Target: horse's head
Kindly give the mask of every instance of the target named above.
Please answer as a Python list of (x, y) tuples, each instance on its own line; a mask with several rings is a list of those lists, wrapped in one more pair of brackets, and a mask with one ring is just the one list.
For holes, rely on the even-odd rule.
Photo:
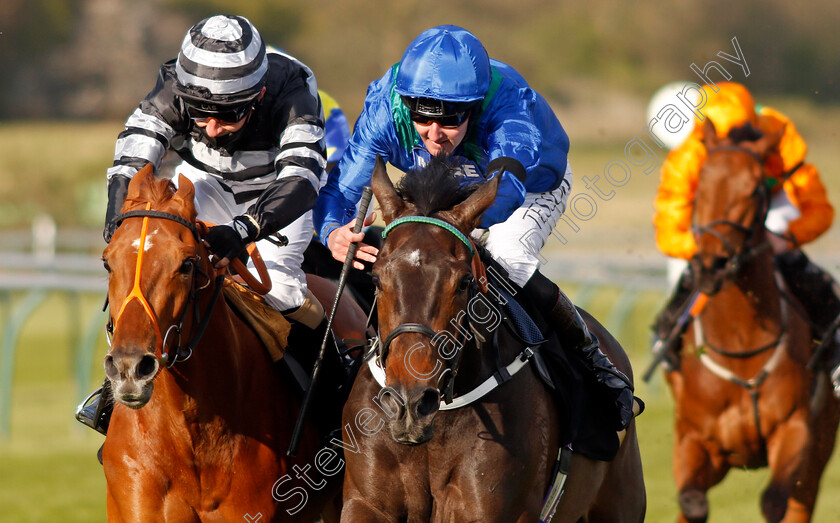
[(387, 234), (373, 271), (378, 294), (379, 327), (382, 338), (381, 354), (387, 377), (384, 401), (396, 415), (391, 418), (389, 429), (393, 439), (400, 443), (415, 444), (423, 443), (432, 437), (434, 416), (439, 409), (442, 390), (450, 386), (460, 358), (466, 323), (464, 316), (475, 280), (471, 266), (474, 248), (467, 236), (477, 225), (482, 214), (495, 200), (499, 176), (475, 189), (464, 187), (443, 158), (434, 158), (426, 169), (407, 173), (396, 191), (387, 175), (384, 163), (378, 158), (372, 178), (372, 188), (381, 206)]
[(781, 138), (785, 129), (763, 136), (753, 128), (738, 128), (723, 138), (718, 137), (711, 121), (707, 118), (703, 129), (707, 157), (700, 169), (694, 203), (693, 229), (698, 252), (690, 261), (693, 280), (700, 291), (710, 295), (717, 293), (726, 281), (732, 281), (742, 266), (751, 258), (769, 246), (765, 238), (764, 222), (769, 202), (763, 167), (764, 160)]
[(108, 274), (108, 299), (110, 306), (111, 347), (104, 361), (106, 375), (111, 382), (115, 400), (131, 408), (140, 408), (148, 402), (153, 390), (153, 381), (160, 368), (162, 356), (180, 336), (180, 323), (189, 301), (199, 267), (199, 253), (203, 250), (194, 234), (196, 213), (193, 202), (194, 188), (190, 181), (181, 175), (178, 191), (169, 180), (155, 178), (149, 165), (134, 176), (129, 185), (125, 202), (122, 208), (123, 220), (103, 254), (103, 261)]

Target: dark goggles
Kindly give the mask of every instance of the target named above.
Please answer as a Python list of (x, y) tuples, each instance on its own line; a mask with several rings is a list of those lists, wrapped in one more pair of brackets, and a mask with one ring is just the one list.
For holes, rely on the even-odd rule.
[(470, 112), (468, 111), (460, 112), (446, 115), (434, 116), (409, 111), (410, 117), (412, 121), (421, 125), (428, 125), (434, 122), (438, 123), (441, 127), (448, 128), (455, 128), (460, 126), (469, 118)]
[(214, 111), (194, 106), (187, 103), (186, 106), (189, 117), (193, 120), (199, 122), (205, 122), (212, 117), (223, 124), (234, 124), (245, 118), (255, 105), (254, 101), (249, 102), (238, 106), (217, 106)]
[(427, 98), (415, 98), (403, 96), (402, 100), (409, 110), (409, 114), (412, 121), (422, 125), (427, 125), (433, 122), (437, 122), (440, 126), (451, 128), (457, 127), (463, 124), (469, 117), (472, 109), (476, 106), (476, 102), (449, 102)]

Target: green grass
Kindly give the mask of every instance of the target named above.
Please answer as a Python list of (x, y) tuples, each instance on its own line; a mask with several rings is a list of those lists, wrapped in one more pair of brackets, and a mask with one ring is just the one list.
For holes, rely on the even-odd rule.
[[(94, 455), (103, 438), (72, 420), (73, 409), (80, 399), (74, 379), (74, 351), (68, 316), (68, 302), (62, 297), (54, 294), (35, 313), (25, 325), (17, 352), (14, 386), (11, 437), (0, 444), (0, 522), (88, 522), (104, 520), (104, 475)], [(647, 411), (637, 420), (648, 496), (648, 522), (673, 521), (676, 515), (676, 496), (670, 471), (673, 431), (673, 409), (670, 394), (661, 375), (657, 375), (649, 385), (639, 382), (637, 394), (646, 401)], [(710, 495), (712, 522), (755, 521), (759, 520), (759, 496), (769, 477), (767, 470), (755, 471), (734, 470)], [(662, 298), (656, 291), (639, 294), (637, 305), (618, 336), (628, 348), (638, 380), (648, 361), (647, 344), (650, 315)], [(832, 521), (840, 511), (840, 498), (831, 494), (840, 491), (840, 449), (836, 453), (824, 477), (815, 522)], [(605, 288), (594, 297), (592, 310), (600, 319), (608, 316), (610, 305), (617, 294), (617, 289)], [(100, 339), (91, 369), (91, 389), (102, 376), (101, 357), (104, 353), (104, 341)], [(88, 296), (79, 303), (85, 325), (99, 302), (100, 296)], [(564, 286), (573, 297), (577, 288), (570, 284)]]

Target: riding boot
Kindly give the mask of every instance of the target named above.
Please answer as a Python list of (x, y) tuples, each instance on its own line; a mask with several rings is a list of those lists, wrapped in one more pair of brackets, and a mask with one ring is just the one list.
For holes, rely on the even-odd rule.
[(814, 263), (800, 250), (785, 252), (775, 257), (775, 261), (788, 287), (804, 308), (813, 326), (815, 339), (827, 340), (818, 357), (819, 361), (831, 376), (835, 396), (840, 397), (840, 331), (837, 320), (840, 315), (840, 288), (830, 274)]
[[(311, 407), (309, 411), (312, 421), (318, 429), (325, 444), (333, 438), (341, 439), (340, 431), (343, 406), (349, 394), (355, 372), (355, 362), (350, 358), (342, 355), (343, 343), (331, 332), (327, 342), (316, 387), (313, 393)], [(288, 340), (287, 351), (301, 366), (307, 378), (306, 388), (313, 386), (308, 380), (312, 374), (317, 357), (327, 329), (327, 318), (323, 319), (313, 330), (302, 323), (293, 323)]]
[(683, 312), (693, 291), (691, 284), (690, 271), (687, 267), (681, 274), (677, 283), (671, 295), (663, 308), (655, 319), (652, 328), (654, 332), (652, 346), (655, 353), (664, 355), (662, 360), (666, 371), (670, 372), (679, 369), (681, 342), (682, 335), (689, 322), (682, 323), (678, 332), (674, 331), (679, 319)]
[(113, 397), (111, 391), (110, 380), (106, 378), (102, 386), (90, 394), (77, 408), (75, 416), (78, 421), (104, 435), (106, 435), (113, 409)]
[(593, 379), (611, 400), (615, 406), (617, 417), (614, 427), (616, 431), (624, 430), (633, 418), (633, 408), (634, 398), (632, 385), (627, 377), (619, 370), (600, 349), (599, 341), (589, 330), (578, 310), (556, 284), (537, 271), (523, 287), (523, 291), (534, 300), (540, 310), (549, 310), (545, 317), (560, 338), (561, 345), (575, 355), (584, 365)]

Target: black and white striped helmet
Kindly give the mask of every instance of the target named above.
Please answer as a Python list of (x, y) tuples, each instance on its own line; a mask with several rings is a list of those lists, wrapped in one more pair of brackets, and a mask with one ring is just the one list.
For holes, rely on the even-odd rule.
[(228, 15), (217, 15), (205, 19), (194, 25), (185, 36), (175, 66), (177, 78), (175, 92), (191, 105), (197, 105), (206, 110), (213, 111), (222, 110), (226, 107), (242, 105), (256, 98), (265, 84), (268, 66), (265, 44), (254, 26), (245, 17)]

